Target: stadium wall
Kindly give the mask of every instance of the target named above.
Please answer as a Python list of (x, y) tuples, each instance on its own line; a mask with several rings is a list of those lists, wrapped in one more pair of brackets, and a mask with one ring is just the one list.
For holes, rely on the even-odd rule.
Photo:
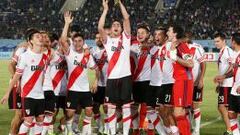
[[(4, 39), (0, 39), (0, 59), (10, 59), (12, 55), (12, 53), (18, 44), (22, 42), (24, 40), (18, 40)], [(214, 52), (214, 48), (215, 48), (213, 40), (194, 40), (194, 42), (195, 42), (202, 45), (207, 52), (205, 56), (205, 57), (207, 60), (208, 61), (217, 61), (218, 57), (218, 53)], [(95, 41), (93, 40), (86, 40), (86, 45), (87, 43), (89, 47), (95, 47)], [(229, 40), (228, 40), (227, 41), (228, 46), (230, 42)]]

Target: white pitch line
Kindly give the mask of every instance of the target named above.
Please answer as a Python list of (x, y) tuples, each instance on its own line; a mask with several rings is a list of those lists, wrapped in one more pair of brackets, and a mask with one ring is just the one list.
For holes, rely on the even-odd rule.
[(206, 126), (210, 125), (217, 122), (221, 120), (221, 117), (220, 116), (215, 119), (208, 122), (206, 122), (202, 124), (201, 125), (200, 127), (202, 128)]

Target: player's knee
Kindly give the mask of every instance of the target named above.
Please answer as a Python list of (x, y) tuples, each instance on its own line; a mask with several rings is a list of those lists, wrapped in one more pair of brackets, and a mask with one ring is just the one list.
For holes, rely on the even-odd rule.
[(93, 109), (91, 108), (93, 107), (89, 107), (85, 108), (85, 115), (89, 117), (92, 116)]
[(237, 118), (237, 114), (233, 112), (228, 112), (228, 115), (229, 119), (236, 119)]
[(66, 113), (65, 118), (66, 116), (66, 120), (68, 120), (72, 119), (72, 118), (74, 115), (74, 110), (67, 110)]
[(33, 117), (25, 117), (24, 119), (24, 123), (27, 123), (31, 125), (33, 121)]
[(175, 109), (174, 107), (174, 112), (173, 113), (175, 117), (181, 116), (185, 115), (185, 111), (184, 108), (180, 107), (176, 107)]

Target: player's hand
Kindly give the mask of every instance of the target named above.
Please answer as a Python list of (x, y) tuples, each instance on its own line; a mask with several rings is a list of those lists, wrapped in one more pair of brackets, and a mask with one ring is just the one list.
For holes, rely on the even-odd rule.
[(1, 104), (5, 104), (7, 102), (9, 95), (7, 94), (5, 94), (1, 100), (1, 102), (0, 100)]
[(222, 83), (224, 81), (225, 77), (221, 75), (217, 75), (214, 79), (214, 82), (217, 83)]
[(219, 84), (216, 88), (216, 93), (219, 93), (220, 89), (220, 88)]
[(177, 50), (175, 48), (174, 50), (168, 51), (167, 52), (167, 57), (173, 60), (174, 61), (178, 60), (177, 59)]
[(237, 93), (240, 94), (240, 85), (237, 89)]
[(72, 15), (73, 14), (69, 11), (66, 11), (64, 14), (64, 19), (66, 24), (71, 24), (74, 18)]
[(109, 8), (108, 4), (109, 0), (102, 0), (102, 3), (104, 10), (108, 10)]
[(203, 84), (203, 79), (200, 79), (197, 87), (199, 88), (197, 89), (202, 89), (204, 85)]
[(97, 91), (97, 81), (95, 81), (91, 87), (91, 89), (90, 87), (91, 93), (96, 93)]

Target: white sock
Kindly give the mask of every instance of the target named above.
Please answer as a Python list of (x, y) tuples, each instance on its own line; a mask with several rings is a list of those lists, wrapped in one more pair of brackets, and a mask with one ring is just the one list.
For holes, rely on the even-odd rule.
[(72, 130), (78, 130), (79, 128), (78, 129), (79, 123), (80, 114), (74, 114), (72, 125)]
[(117, 132), (121, 132), (122, 130), (122, 110), (118, 109), (116, 109), (116, 115), (117, 119), (116, 128)]
[(131, 109), (132, 117), (132, 121), (133, 129), (138, 129), (139, 127), (139, 112), (138, 114), (139, 105), (132, 105)]
[(106, 117), (104, 121), (105, 121), (106, 127), (107, 132), (110, 132), (111, 135), (115, 135), (116, 133), (116, 125), (117, 119), (115, 111), (116, 113), (116, 107), (117, 106), (108, 104), (107, 107), (107, 112)]
[(239, 129), (238, 124), (239, 126), (238, 119), (230, 119), (231, 131), (232, 129), (233, 135), (240, 135)]
[(194, 132), (199, 133), (200, 129), (201, 115), (200, 108), (196, 109), (194, 111), (194, 121), (195, 125)]
[(30, 135), (34, 135), (34, 127), (36, 122), (35, 117), (31, 125), (30, 126), (29, 133)]
[(94, 114), (94, 118), (99, 132), (103, 132), (103, 121), (100, 113), (96, 114)]
[(122, 106), (122, 110), (123, 116), (122, 120), (123, 122), (123, 135), (128, 135), (129, 134), (129, 130), (131, 125), (131, 104), (126, 104)]
[(34, 135), (41, 135), (43, 127), (43, 122), (36, 122), (34, 128)]
[(179, 135), (179, 131), (177, 126), (170, 126), (170, 128), (172, 132), (173, 135)]
[(43, 126), (42, 135), (46, 135), (48, 133), (49, 127), (51, 124), (53, 117), (52, 115), (45, 115), (43, 123)]
[(72, 133), (73, 131), (72, 132), (72, 127), (73, 119), (69, 119), (71, 120), (66, 121), (66, 125), (67, 131), (68, 133)]
[(166, 135), (166, 133), (163, 127), (160, 122), (160, 119), (156, 113), (157, 112), (153, 109), (148, 109), (147, 112), (147, 116), (148, 120), (150, 120), (153, 124), (158, 133), (162, 135)]
[(91, 121), (92, 117), (89, 117), (85, 115), (85, 117), (83, 121), (82, 134), (83, 135), (91, 135), (92, 131), (91, 133)]
[(28, 132), (30, 128), (31, 125), (32, 124), (25, 121), (21, 124), (21, 125), (19, 129), (19, 133), (17, 134), (22, 135), (27, 135)]

